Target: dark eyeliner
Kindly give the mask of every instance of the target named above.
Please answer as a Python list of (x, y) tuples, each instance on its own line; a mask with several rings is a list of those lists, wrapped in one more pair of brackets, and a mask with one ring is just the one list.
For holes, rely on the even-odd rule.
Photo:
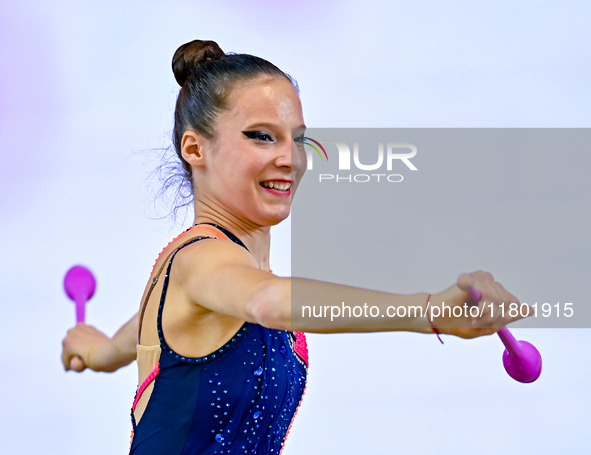
[[(263, 142), (269, 142), (274, 139), (273, 138), (272, 136), (267, 133), (260, 131), (243, 131), (242, 133), (247, 137), (250, 139), (259, 140)], [(264, 139), (262, 138), (264, 137), (268, 138), (271, 140)]]

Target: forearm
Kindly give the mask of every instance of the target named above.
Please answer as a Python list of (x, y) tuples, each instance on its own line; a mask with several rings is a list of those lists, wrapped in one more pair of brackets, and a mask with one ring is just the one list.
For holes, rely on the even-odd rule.
[(114, 335), (103, 342), (96, 344), (89, 353), (88, 366), (95, 371), (113, 372), (122, 367), (127, 365), (136, 359), (137, 351), (136, 352), (138, 324), (138, 314), (136, 313), (133, 317), (120, 328)]
[(320, 333), (359, 332), (394, 331), (409, 331), (425, 333), (432, 333), (431, 328), (427, 319), (425, 309), (428, 293), (405, 295), (388, 293), (332, 283), (300, 278), (277, 278), (262, 289), (258, 297), (262, 309), (255, 313), (264, 325), (291, 330)]

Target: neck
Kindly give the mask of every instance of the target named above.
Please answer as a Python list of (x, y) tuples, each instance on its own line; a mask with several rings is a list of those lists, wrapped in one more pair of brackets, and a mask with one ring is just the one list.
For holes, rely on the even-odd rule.
[(270, 226), (264, 226), (258, 225), (249, 220), (237, 216), (221, 208), (195, 199), (195, 219), (194, 224), (203, 223), (211, 223), (216, 224), (226, 229), (236, 236), (244, 243), (255, 259), (260, 269), (267, 271), (269, 267), (270, 235)]

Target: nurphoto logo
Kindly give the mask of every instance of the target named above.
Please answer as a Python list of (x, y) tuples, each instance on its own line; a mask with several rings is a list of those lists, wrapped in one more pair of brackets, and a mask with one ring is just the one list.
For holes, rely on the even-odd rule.
[[(379, 142), (378, 147), (377, 160), (372, 164), (363, 164), (360, 159), (359, 142), (353, 142), (353, 164), (356, 169), (363, 171), (375, 171), (381, 169), (385, 162), (387, 171), (392, 171), (392, 164), (394, 160), (400, 160), (412, 171), (418, 170), (410, 160), (417, 154), (417, 148), (414, 144), (401, 142), (387, 142), (385, 147), (383, 142)], [(328, 155), (323, 145), (331, 144), (335, 146), (338, 152), (338, 171), (351, 170), (351, 151), (347, 143), (339, 140), (323, 140), (322, 144), (318, 141), (305, 137), (303, 143), (311, 148), (306, 149), (307, 159), (307, 170), (313, 170), (314, 151), (324, 160), (321, 149), (328, 162)], [(397, 183), (403, 181), (403, 176), (399, 174), (373, 173), (369, 174), (365, 173), (344, 175), (334, 174), (319, 174), (319, 182), (328, 181), (338, 182), (343, 181), (363, 183), (371, 180), (379, 182), (390, 182)], [(401, 149), (408, 149), (408, 152), (402, 152)]]

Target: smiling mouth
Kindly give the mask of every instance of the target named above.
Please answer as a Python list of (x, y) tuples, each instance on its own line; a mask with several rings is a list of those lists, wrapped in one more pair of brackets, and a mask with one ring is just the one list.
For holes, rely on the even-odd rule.
[(285, 192), (289, 191), (291, 187), (291, 182), (275, 181), (264, 181), (259, 184), (265, 188), (273, 189), (278, 191)]

